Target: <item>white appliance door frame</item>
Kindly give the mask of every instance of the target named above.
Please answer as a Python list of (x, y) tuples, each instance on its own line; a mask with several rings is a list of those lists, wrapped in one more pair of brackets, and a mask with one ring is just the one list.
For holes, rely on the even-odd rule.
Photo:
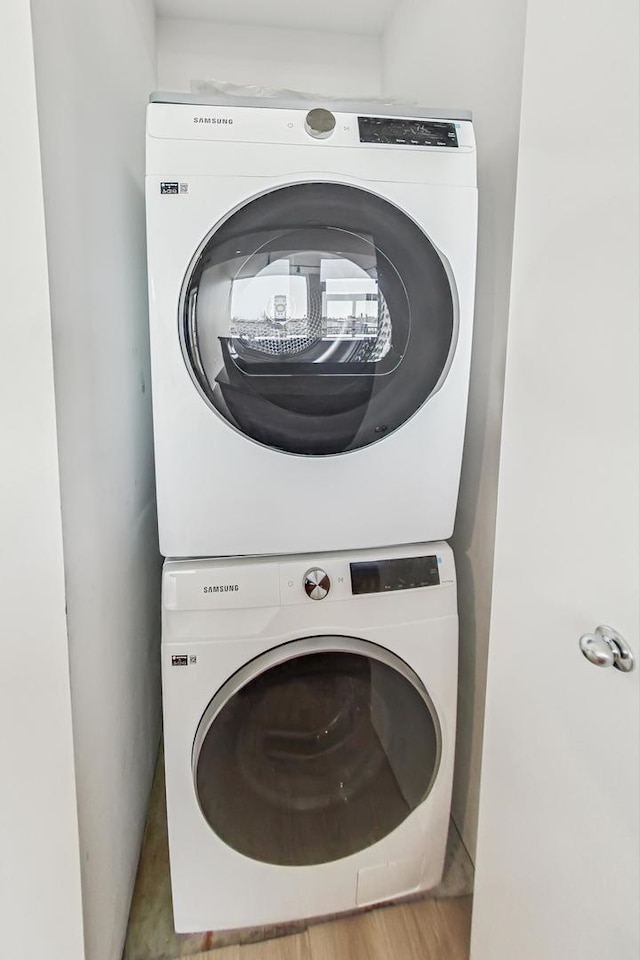
[[(335, 861), (368, 848), (388, 836), (428, 798), (438, 776), (442, 752), (442, 733), (437, 710), (423, 682), (403, 660), (386, 648), (354, 636), (320, 633), (270, 649), (243, 666), (218, 690), (204, 712), (195, 735), (192, 753), (193, 784), (200, 808), (214, 834), (221, 825), (225, 842), (253, 860), (287, 866), (313, 865)], [(255, 832), (255, 824), (270, 821), (273, 829)], [(418, 754), (424, 758), (424, 765), (415, 762)], [(320, 795), (314, 790), (323, 783)], [(326, 783), (334, 785), (327, 794)]]
[[(459, 309), (455, 278), (446, 258), (407, 212), (365, 186), (336, 182), (303, 181), (271, 189), (249, 200), (213, 226), (186, 270), (179, 305), (179, 328), (184, 358), (195, 386), (209, 407), (247, 438), (281, 452), (318, 457), (345, 453), (386, 439), (410, 419), (444, 382), (455, 354), (459, 325)], [(356, 289), (368, 286), (369, 305), (362, 294), (356, 306)], [(351, 297), (351, 316), (337, 319)], [(361, 310), (370, 307), (366, 331)]]

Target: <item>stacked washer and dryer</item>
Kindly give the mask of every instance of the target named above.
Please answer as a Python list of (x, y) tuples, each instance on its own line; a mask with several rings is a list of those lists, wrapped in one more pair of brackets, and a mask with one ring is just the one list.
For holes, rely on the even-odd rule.
[(154, 425), (160, 544), (165, 560), (162, 587), (162, 656), (167, 807), (175, 930), (194, 931), (267, 924), (343, 911), (434, 887), (442, 876), (448, 827), (455, 741), (458, 631), (455, 568), (449, 545), (457, 502), (468, 389), (474, 290), (477, 207), (475, 142), (469, 113), (335, 103), (330, 111), (302, 102), (217, 101), (179, 95), (153, 95), (147, 118), (147, 200)]

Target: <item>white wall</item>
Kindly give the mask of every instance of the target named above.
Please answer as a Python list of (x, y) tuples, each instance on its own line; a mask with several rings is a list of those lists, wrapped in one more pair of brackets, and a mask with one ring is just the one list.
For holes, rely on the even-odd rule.
[(87, 960), (120, 960), (159, 734), (159, 561), (156, 534), (149, 378), (143, 188), (145, 107), (148, 93), (155, 85), (154, 13), (147, 0), (58, 0), (33, 0), (34, 35), (51, 297), (73, 719)]
[(5, 0), (0, 9), (0, 76), (4, 132), (0, 142), (0, 270), (2, 346), (0, 353), (0, 522), (2, 549), (0, 556), (1, 629), (0, 714), (0, 923), (3, 957), (34, 956), (79, 960), (83, 957), (80, 870), (74, 776), (57, 448), (44, 218), (29, 4), (21, 0)]
[(478, 148), (479, 182), (479, 227), (475, 325), (469, 408), (459, 505), (453, 541), (458, 573), (461, 645), (457, 752), (453, 807), (455, 818), (472, 857), (475, 850), (494, 537), (502, 399), (517, 156), (525, 10), (526, 0), (486, 0), (480, 5), (461, 0), (403, 0), (383, 40), (383, 93), (437, 107), (459, 107), (473, 110)]
[(216, 79), (241, 84), (256, 84), (277, 89), (286, 88), (336, 96), (378, 95), (380, 90), (380, 42), (378, 37), (345, 35), (317, 31), (274, 28), (182, 19), (159, 18), (157, 25), (158, 49), (158, 87), (167, 91), (189, 91), (193, 80)]

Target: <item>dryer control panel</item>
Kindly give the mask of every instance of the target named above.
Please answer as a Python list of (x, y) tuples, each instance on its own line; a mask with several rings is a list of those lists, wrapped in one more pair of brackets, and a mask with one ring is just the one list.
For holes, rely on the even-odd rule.
[(400, 118), (359, 116), (358, 121), (360, 143), (457, 148), (459, 146), (455, 123), (443, 121), (416, 119), (404, 119)]
[[(147, 119), (147, 174), (178, 181), (197, 175), (210, 176), (213, 169), (220, 176), (240, 176), (250, 168), (255, 176), (265, 176), (271, 171), (320, 170), (316, 161), (294, 159), (267, 151), (267, 145), (305, 146), (310, 150), (355, 148), (359, 151), (373, 149), (382, 157), (367, 162), (381, 164), (380, 168), (367, 168), (372, 179), (418, 178), (416, 182), (433, 182), (433, 169), (424, 174), (425, 157), (450, 153), (456, 157), (454, 169), (445, 174), (454, 184), (475, 186), (475, 138), (470, 114), (465, 111), (448, 112), (406, 108), (406, 114), (386, 116), (384, 107), (341, 109), (339, 104), (330, 104), (331, 109), (315, 104), (246, 106), (230, 103), (206, 104), (185, 93), (183, 103), (154, 101), (149, 105)], [(261, 144), (261, 151), (250, 151), (250, 146), (210, 153), (206, 144)], [(360, 176), (362, 159), (358, 156), (353, 176)], [(352, 173), (344, 165), (348, 160), (343, 156), (340, 160), (342, 173)], [(403, 156), (402, 175), (397, 171), (397, 156)], [(184, 172), (179, 175), (165, 175), (168, 169)], [(395, 160), (383, 160), (388, 148)], [(407, 172), (413, 169), (412, 154), (416, 155), (415, 173)], [(438, 158), (435, 169), (438, 176), (441, 162)]]

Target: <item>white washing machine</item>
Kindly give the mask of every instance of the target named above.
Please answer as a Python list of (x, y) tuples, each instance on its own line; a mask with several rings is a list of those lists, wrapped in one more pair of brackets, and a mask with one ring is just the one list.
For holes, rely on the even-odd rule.
[(309, 110), (309, 105), (203, 103), (185, 95), (180, 103), (158, 94), (147, 110), (147, 194), (155, 451), (161, 550), (165, 556), (210, 556), (323, 551), (442, 539), (451, 535), (456, 507), (466, 411), (473, 316), (477, 206), (475, 144), (470, 114), (363, 106), (361, 110)]
[(456, 588), (453, 555), (445, 543), (382, 550), (274, 558), (165, 562), (163, 577), (163, 687), (167, 806), (174, 921), (177, 932), (244, 927), (330, 914), (432, 888), (442, 877), (449, 818), (456, 722), (457, 640)]

